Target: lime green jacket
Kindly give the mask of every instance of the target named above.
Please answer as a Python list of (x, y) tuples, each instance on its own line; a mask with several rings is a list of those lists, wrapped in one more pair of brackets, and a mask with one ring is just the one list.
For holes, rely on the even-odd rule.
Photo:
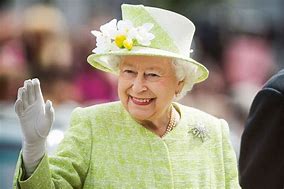
[[(33, 174), (28, 179), (23, 180), (24, 172), (22, 159), (20, 154), (15, 174), (14, 183), (14, 188), (31, 189), (57, 189), (81, 188), (85, 189), (102, 188), (159, 188), (163, 189), (208, 188), (239, 188), (236, 158), (229, 139), (229, 130), (226, 122), (198, 110), (175, 103), (174, 104), (182, 116), (178, 124), (166, 137), (161, 138), (134, 121), (119, 102), (97, 105), (85, 108), (76, 108), (72, 114), (71, 125), (53, 157), (44, 156)], [(199, 132), (203, 127), (207, 132)]]

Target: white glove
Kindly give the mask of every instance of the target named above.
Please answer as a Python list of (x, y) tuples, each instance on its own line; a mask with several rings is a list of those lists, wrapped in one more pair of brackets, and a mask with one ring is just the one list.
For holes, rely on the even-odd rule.
[(41, 159), (45, 153), (45, 145), (48, 134), (54, 121), (54, 110), (52, 104), (49, 100), (45, 103), (41, 92), (40, 83), (38, 79), (34, 79), (32, 80), (26, 80), (24, 83), (24, 87), (19, 88), (18, 93), (18, 97), (15, 103), (15, 111), (19, 118), (21, 126), (22, 134), (22, 150), (23, 160), (26, 171), (28, 177), (33, 173)]

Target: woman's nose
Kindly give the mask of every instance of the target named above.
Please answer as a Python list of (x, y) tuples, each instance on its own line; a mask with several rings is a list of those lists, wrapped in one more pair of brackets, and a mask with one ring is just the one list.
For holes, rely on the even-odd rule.
[(133, 81), (132, 88), (135, 93), (140, 93), (147, 90), (147, 89), (144, 77), (142, 74), (142, 76), (138, 74)]

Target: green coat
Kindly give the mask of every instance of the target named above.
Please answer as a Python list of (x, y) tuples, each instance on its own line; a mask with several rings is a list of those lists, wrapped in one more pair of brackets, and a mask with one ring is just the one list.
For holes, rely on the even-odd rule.
[[(236, 158), (229, 139), (229, 130), (226, 122), (198, 110), (174, 103), (181, 114), (181, 119), (177, 126), (167, 136), (161, 138), (134, 121), (119, 102), (115, 102), (83, 108), (77, 108), (72, 114), (71, 125), (64, 138), (53, 157), (44, 156), (34, 173), (27, 180), (23, 180), (24, 171), (21, 155), (17, 164), (14, 181), (14, 188), (33, 189), (43, 189), (58, 188), (62, 189), (75, 188), (91, 189), (96, 188), (159, 188), (163, 189), (174, 188), (184, 189), (189, 188), (239, 188)], [(207, 137), (203, 140), (191, 131), (199, 125), (204, 126), (208, 131)]]

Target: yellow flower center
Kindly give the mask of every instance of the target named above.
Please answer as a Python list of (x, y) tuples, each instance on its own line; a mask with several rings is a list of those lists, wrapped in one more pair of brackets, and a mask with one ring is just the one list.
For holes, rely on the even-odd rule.
[(129, 50), (131, 50), (133, 46), (133, 41), (131, 40), (124, 40), (123, 42), (123, 46)]
[(125, 39), (126, 41), (126, 36), (124, 35), (117, 35), (115, 38), (115, 42), (118, 47), (121, 48), (123, 47), (124, 43)]

